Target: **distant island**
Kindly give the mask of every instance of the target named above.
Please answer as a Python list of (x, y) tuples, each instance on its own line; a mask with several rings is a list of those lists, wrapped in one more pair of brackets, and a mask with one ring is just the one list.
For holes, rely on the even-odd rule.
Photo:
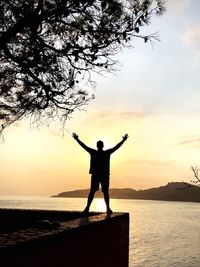
[[(136, 190), (129, 188), (111, 188), (110, 191), (110, 197), (114, 199), (137, 199), (152, 200), (175, 201), (196, 202), (200, 202), (200, 187), (196, 186), (186, 187), (186, 185), (180, 182), (171, 182), (167, 184), (167, 185), (156, 188), (152, 188), (144, 190)], [(51, 196), (54, 197), (85, 198), (88, 196), (89, 190), (90, 189), (82, 189), (80, 190), (68, 191), (60, 193), (57, 195)], [(103, 197), (101, 191), (97, 191), (99, 192), (96, 192), (95, 197)]]

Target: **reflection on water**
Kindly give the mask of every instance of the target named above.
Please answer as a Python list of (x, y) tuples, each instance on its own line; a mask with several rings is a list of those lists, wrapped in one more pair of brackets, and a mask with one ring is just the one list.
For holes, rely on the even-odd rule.
[(96, 198), (98, 199), (94, 199), (93, 207), (92, 205), (91, 207), (91, 211), (93, 208), (93, 210), (102, 212), (106, 212), (106, 207), (105, 202), (103, 198)]
[[(115, 211), (130, 212), (130, 267), (200, 267), (200, 262), (199, 252), (200, 250), (200, 203), (173, 202), (138, 200), (111, 200), (111, 208)], [(83, 210), (86, 204), (87, 199), (64, 198), (30, 197), (22, 196), (0, 196), (0, 208), (15, 208), (38, 209), (61, 210)], [(95, 199), (90, 209), (94, 211), (105, 211), (106, 209), (103, 199)]]

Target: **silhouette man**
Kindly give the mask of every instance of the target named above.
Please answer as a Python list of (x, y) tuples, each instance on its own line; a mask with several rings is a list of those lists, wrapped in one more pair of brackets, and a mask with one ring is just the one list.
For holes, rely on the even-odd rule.
[(129, 134), (125, 134), (122, 138), (122, 142), (121, 140), (117, 145), (112, 148), (105, 150), (103, 150), (104, 144), (101, 140), (97, 142), (97, 150), (91, 148), (87, 146), (81, 141), (79, 139), (78, 135), (75, 133), (72, 134), (73, 137), (79, 144), (81, 146), (90, 154), (90, 168), (89, 172), (91, 175), (91, 183), (90, 192), (88, 196), (87, 205), (85, 209), (84, 210), (85, 213), (88, 213), (95, 194), (95, 192), (99, 190), (99, 184), (101, 184), (102, 191), (104, 195), (104, 198), (106, 205), (108, 215), (112, 213), (112, 210), (110, 208), (109, 200), (109, 196), (110, 164), (110, 158), (111, 154), (121, 147), (121, 146), (127, 139)]

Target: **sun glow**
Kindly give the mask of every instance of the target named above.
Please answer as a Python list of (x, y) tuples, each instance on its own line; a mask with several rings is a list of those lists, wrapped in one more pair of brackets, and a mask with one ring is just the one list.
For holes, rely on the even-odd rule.
[(106, 207), (105, 202), (103, 198), (98, 198), (94, 199), (94, 201), (93, 206), (95, 211), (104, 212), (106, 211)]

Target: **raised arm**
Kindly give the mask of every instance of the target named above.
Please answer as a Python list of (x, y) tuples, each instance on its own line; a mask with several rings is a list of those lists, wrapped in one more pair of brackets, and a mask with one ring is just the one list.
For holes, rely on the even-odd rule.
[(73, 133), (72, 136), (78, 143), (78, 144), (88, 152), (90, 153), (92, 150), (91, 148), (87, 146), (81, 141), (79, 139), (78, 135), (75, 133)]
[(126, 135), (122, 136), (122, 141), (120, 141), (117, 145), (110, 149), (107, 150), (111, 153), (113, 153), (114, 152), (122, 146), (122, 145), (127, 139), (129, 137), (128, 134), (124, 134)]

